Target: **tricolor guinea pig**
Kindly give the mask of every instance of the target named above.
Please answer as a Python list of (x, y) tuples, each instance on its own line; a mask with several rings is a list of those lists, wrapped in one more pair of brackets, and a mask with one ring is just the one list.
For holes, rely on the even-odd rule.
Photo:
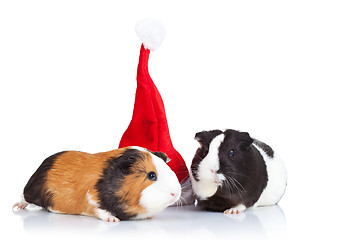
[(127, 147), (107, 152), (92, 154), (75, 151), (67, 151), (58, 153), (47, 158), (31, 177), (24, 189), (22, 201), (13, 206), (19, 209), (23, 209), (30, 203), (43, 207), (51, 212), (60, 213), (93, 216), (106, 221), (117, 222), (121, 220), (150, 218), (178, 200), (181, 193), (180, 185), (175, 174), (166, 163), (168, 159), (164, 153), (158, 152), (152, 152), (140, 147)]
[(194, 138), (200, 143), (192, 162), (190, 175), (194, 192), (199, 206), (207, 210), (214, 211), (222, 211), (227, 214), (237, 214), (250, 207), (275, 205), (284, 194), (287, 182), (287, 174), (283, 163), (279, 157), (270, 146), (258, 140), (251, 138), (247, 132), (242, 132), (229, 129), (225, 131), (218, 130), (198, 132)]

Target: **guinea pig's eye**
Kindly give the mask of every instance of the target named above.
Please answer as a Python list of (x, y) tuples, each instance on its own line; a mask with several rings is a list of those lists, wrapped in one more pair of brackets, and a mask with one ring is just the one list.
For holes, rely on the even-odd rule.
[(229, 153), (229, 154), (232, 158), (235, 154), (235, 152), (232, 148)]
[(152, 181), (156, 181), (157, 180), (157, 176), (155, 172), (152, 171), (147, 174), (147, 178)]

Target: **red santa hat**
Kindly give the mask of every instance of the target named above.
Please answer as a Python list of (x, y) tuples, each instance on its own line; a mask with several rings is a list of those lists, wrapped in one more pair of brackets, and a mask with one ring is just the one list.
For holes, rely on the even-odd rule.
[(177, 176), (180, 183), (183, 183), (189, 176), (188, 170), (182, 156), (177, 152), (173, 146), (170, 135), (163, 100), (148, 71), (148, 63), (150, 51), (155, 50), (161, 43), (165, 36), (165, 29), (159, 20), (147, 19), (139, 22), (136, 26), (136, 32), (142, 42), (137, 72), (137, 86), (132, 119), (127, 129), (123, 135), (120, 142), (119, 148), (129, 146), (138, 146), (146, 148), (153, 152), (158, 151), (166, 153), (170, 160), (168, 163), (169, 167), (174, 171)]

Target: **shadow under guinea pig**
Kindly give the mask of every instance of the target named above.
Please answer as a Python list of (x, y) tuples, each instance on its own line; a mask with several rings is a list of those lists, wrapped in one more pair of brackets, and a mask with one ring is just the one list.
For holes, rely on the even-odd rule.
[(175, 207), (168, 208), (163, 212), (159, 214), (152, 219), (146, 220), (121, 221), (118, 223), (111, 223), (100, 221), (94, 218), (84, 216), (68, 215), (52, 213), (41, 209), (35, 210), (27, 210), (17, 214), (23, 222), (24, 229), (30, 236), (60, 236), (64, 237), (85, 236), (95, 239), (99, 237), (119, 238), (120, 235), (123, 238), (157, 236), (157, 239), (184, 239), (184, 237), (195, 239), (206, 237), (206, 239), (212, 239), (237, 236), (238, 238), (245, 237), (273, 239), (286, 239), (286, 221), (284, 213), (279, 205), (275, 205), (270, 207), (251, 208), (244, 212), (238, 215), (226, 215), (222, 213), (203, 211), (195, 206)]

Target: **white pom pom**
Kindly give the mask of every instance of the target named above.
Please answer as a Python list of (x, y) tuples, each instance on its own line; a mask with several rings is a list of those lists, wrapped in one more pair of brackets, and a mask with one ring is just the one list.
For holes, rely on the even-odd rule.
[(154, 50), (161, 45), (166, 33), (165, 28), (161, 21), (160, 20), (150, 19), (143, 19), (136, 24), (135, 30), (138, 36), (144, 45), (146, 49)]

